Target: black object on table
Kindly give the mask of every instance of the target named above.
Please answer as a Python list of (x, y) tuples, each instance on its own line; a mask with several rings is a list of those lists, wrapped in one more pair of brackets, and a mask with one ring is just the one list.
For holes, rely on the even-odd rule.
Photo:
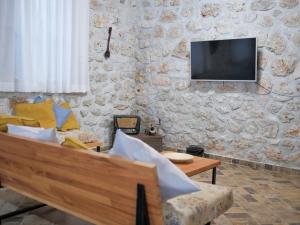
[[(187, 147), (186, 152), (188, 154), (195, 155), (193, 156), (203, 157), (204, 155), (204, 151), (203, 147), (202, 147), (198, 145), (191, 145)], [(214, 167), (212, 173), (212, 184), (216, 184), (216, 167)]]
[(141, 119), (139, 116), (135, 115), (114, 115), (113, 118), (113, 127), (112, 140), (112, 144), (113, 146), (115, 135), (117, 130), (120, 129), (125, 133), (128, 135), (138, 135), (140, 132)]
[(200, 157), (203, 157), (204, 155), (204, 151), (203, 147), (202, 147), (198, 145), (191, 145), (186, 148), (186, 153), (189, 154)]
[(114, 125), (113, 130), (113, 134), (115, 134), (118, 129), (120, 129), (125, 133), (129, 135), (136, 135), (140, 133), (140, 129), (141, 119), (139, 116), (135, 115), (114, 115), (113, 118), (113, 123)]
[(96, 148), (96, 152), (100, 152), (101, 148), (102, 147), (98, 146)]

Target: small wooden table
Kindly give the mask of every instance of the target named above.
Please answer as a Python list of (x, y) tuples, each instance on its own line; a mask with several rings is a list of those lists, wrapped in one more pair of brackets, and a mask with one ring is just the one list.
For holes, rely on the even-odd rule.
[(208, 171), (208, 170), (212, 169), (212, 184), (216, 184), (216, 169), (221, 163), (221, 161), (219, 160), (210, 159), (201, 157), (194, 156), (193, 161), (194, 162), (188, 163), (174, 163), (177, 167), (183, 171), (187, 176), (192, 176), (202, 172)]
[(96, 152), (100, 152), (101, 147), (103, 147), (103, 143), (99, 141), (95, 142), (85, 143), (86, 146), (91, 150), (95, 150)]
[(163, 151), (162, 150), (162, 141), (163, 137), (159, 135), (153, 135), (139, 134), (137, 135), (130, 135), (133, 137), (137, 138), (141, 140), (152, 147), (159, 152)]

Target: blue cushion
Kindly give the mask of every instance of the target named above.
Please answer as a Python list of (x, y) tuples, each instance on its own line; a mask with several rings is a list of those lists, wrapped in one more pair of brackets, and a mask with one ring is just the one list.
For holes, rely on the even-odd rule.
[(33, 99), (33, 103), (40, 103), (45, 101), (45, 97), (41, 96), (38, 96)]
[(57, 128), (61, 128), (66, 121), (70, 115), (71, 114), (71, 110), (69, 109), (65, 109), (56, 104), (54, 104), (53, 108), (54, 114), (55, 112), (56, 122), (56, 126)]

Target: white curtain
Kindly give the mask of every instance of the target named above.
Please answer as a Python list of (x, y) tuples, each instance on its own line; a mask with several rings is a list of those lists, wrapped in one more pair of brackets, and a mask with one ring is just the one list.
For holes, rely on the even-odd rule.
[(89, 16), (89, 0), (0, 0), (0, 91), (37, 92), (62, 93), (81, 92), (86, 92), (89, 88), (88, 65)]

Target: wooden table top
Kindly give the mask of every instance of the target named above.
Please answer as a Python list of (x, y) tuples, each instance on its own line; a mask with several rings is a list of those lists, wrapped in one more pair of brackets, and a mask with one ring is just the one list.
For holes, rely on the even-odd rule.
[(175, 163), (176, 166), (180, 169), (188, 176), (192, 176), (202, 172), (204, 172), (220, 165), (221, 163), (221, 161), (219, 160), (211, 159), (200, 157), (194, 156), (193, 161), (194, 162), (188, 163)]
[(93, 149), (99, 146), (100, 147), (104, 146), (103, 145), (103, 143), (99, 141), (95, 142), (85, 143), (86, 147), (87, 145), (89, 149)]

